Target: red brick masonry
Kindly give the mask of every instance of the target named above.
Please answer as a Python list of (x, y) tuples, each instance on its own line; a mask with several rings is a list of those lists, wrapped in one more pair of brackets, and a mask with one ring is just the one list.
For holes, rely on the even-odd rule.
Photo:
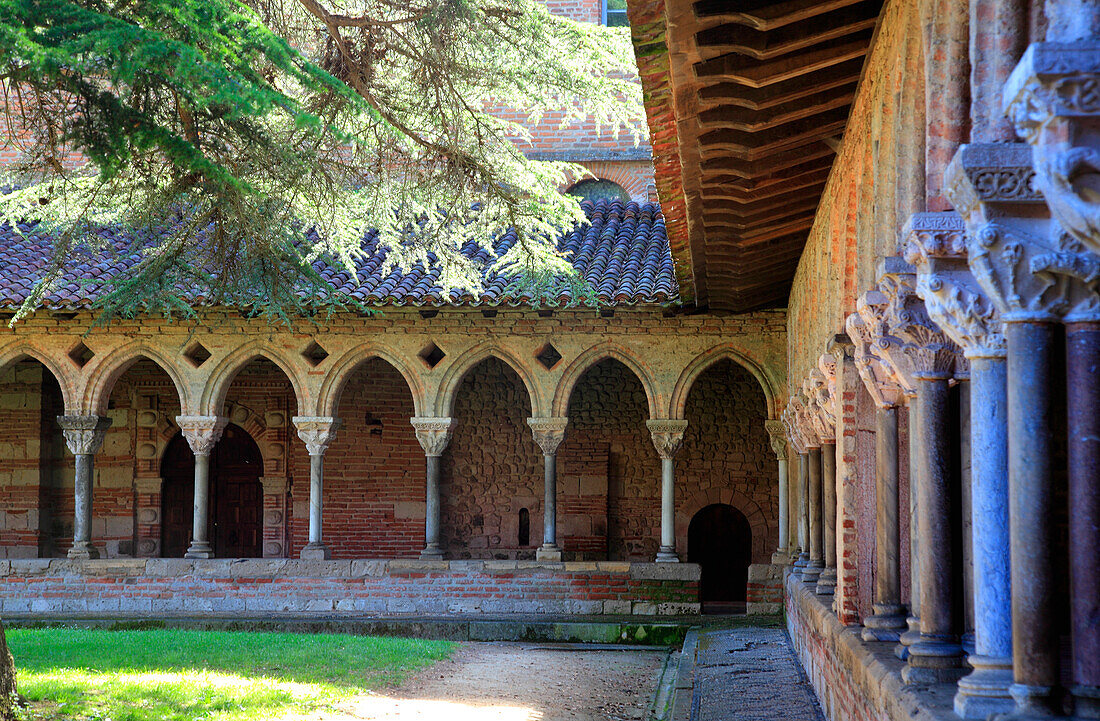
[(0, 615), (6, 619), (35, 618), (213, 616), (336, 616), (475, 613), (502, 614), (680, 615), (698, 613), (699, 565), (613, 562), (454, 561), (380, 560), (307, 561), (280, 559), (112, 559), (92, 561), (34, 559), (0, 561)]

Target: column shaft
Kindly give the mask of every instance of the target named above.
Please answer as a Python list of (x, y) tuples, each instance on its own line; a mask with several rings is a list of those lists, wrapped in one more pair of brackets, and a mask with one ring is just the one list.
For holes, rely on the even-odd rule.
[(556, 454), (544, 454), (544, 547), (556, 547)]
[(786, 564), (791, 562), (791, 547), (789, 541), (789, 500), (788, 477), (788, 462), (786, 458), (778, 458), (778, 490), (779, 512), (779, 529), (778, 536), (777, 557), (773, 562)]
[(1054, 551), (1057, 546), (1055, 527), (1056, 512), (1052, 482), (1054, 451), (1052, 434), (1053, 406), (1051, 395), (1053, 326), (1050, 322), (1010, 322), (1006, 318), (1005, 333), (1008, 344), (1008, 412), (1009, 496), (1011, 547), (1011, 584), (1018, 592), (1012, 594), (1013, 666), (1014, 685), (1010, 688), (1020, 713), (1058, 714), (1051, 690), (1058, 685), (1060, 673), (1055, 573), (1057, 566)]
[(802, 574), (802, 581), (815, 584), (824, 566), (822, 535), (822, 517), (821, 502), (822, 480), (821, 448), (808, 448), (808, 489), (807, 498), (809, 558), (807, 565)]
[(920, 483), (921, 469), (919, 462), (918, 434), (915, 429), (920, 426), (919, 411), (915, 398), (909, 396), (907, 409), (908, 417), (909, 487), (908, 492), (910, 579), (910, 595), (909, 614), (906, 620), (908, 629), (903, 632), (895, 649), (895, 655), (902, 660), (907, 660), (910, 646), (920, 639), (920, 601), (921, 595), (919, 550), (921, 543), (917, 520), (918, 509), (917, 487)]
[(973, 597), (974, 578), (972, 536), (972, 495), (970, 409), (970, 379), (959, 379), (955, 387), (958, 397), (959, 438), (960, 480), (962, 571), (962, 586), (960, 590), (963, 606), (963, 611), (961, 644), (968, 655), (975, 652), (974, 602)]
[(957, 479), (953, 478), (951, 443), (953, 438), (950, 421), (948, 377), (917, 377), (917, 401), (920, 424), (909, 431), (918, 437), (918, 464), (923, 470), (917, 489), (917, 532), (921, 540), (919, 553), (921, 597), (920, 618), (921, 639), (911, 646), (908, 661), (903, 677), (907, 683), (929, 683), (954, 680), (963, 674), (963, 653), (959, 640), (959, 630), (955, 615), (956, 586), (954, 560), (957, 552), (953, 521)]
[(660, 549), (657, 555), (657, 561), (678, 561), (675, 548), (675, 510), (674, 487), (674, 459), (666, 456), (662, 461), (661, 532), (661, 542)]
[(209, 513), (209, 454), (203, 454), (195, 453), (195, 460), (192, 541), (185, 554), (185, 558), (210, 558), (214, 557), (214, 551), (209, 541), (208, 533)]
[(331, 552), (323, 542), (322, 532), (323, 516), (323, 453), (310, 454), (310, 487), (309, 510), (309, 532), (307, 545), (302, 549), (301, 558), (306, 559), (321, 560), (331, 558)]
[(877, 408), (876, 415), (876, 512), (875, 527), (876, 533), (875, 580), (873, 604), (873, 614), (864, 620), (863, 639), (869, 641), (896, 641), (906, 626), (904, 608), (901, 603), (899, 497), (900, 482), (899, 465), (898, 407)]
[(822, 447), (822, 529), (824, 569), (818, 579), (816, 593), (823, 595), (832, 595), (835, 591), (837, 580), (836, 509), (836, 444), (825, 443)]
[(94, 470), (94, 455), (89, 453), (75, 454), (75, 497), (74, 536), (73, 545), (67, 554), (71, 558), (98, 558), (98, 551), (92, 546), (91, 539), (92, 511), (92, 490)]
[(441, 513), (440, 482), (441, 456), (428, 455), (426, 459), (426, 502), (425, 525), (425, 548), (420, 554), (422, 559), (443, 559), (443, 550), (440, 543), (440, 519)]
[(1069, 474), (1070, 566), (1074, 696), (1078, 715), (1087, 718), (1100, 718), (1100, 552), (1100, 408), (1100, 321), (1066, 324), (1069, 441), (1068, 448)]
[(809, 527), (808, 504), (809, 472), (809, 461), (807, 453), (799, 453), (799, 481), (797, 485), (798, 490), (797, 517), (797, 529), (799, 553), (795, 566), (800, 569), (805, 568), (809, 561)]
[(1010, 564), (1006, 550), (1009, 546), (1007, 416), (1007, 384), (1005, 359), (1000, 357), (973, 357), (971, 361), (970, 435), (971, 465), (971, 532), (974, 574), (975, 653), (967, 658), (974, 671), (959, 681), (959, 689), (954, 702), (956, 714), (963, 718), (986, 719), (989, 715), (1009, 711), (1014, 705), (1008, 693), (1012, 680), (1012, 638), (1010, 604)]

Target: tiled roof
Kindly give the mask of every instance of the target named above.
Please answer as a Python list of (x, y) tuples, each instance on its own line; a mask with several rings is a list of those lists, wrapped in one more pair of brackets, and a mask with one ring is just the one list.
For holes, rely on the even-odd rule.
[[(601, 201), (594, 204), (586, 201), (582, 205), (590, 221), (559, 239), (558, 248), (568, 252), (574, 266), (595, 291), (600, 304), (660, 304), (677, 300), (677, 286), (663, 218), (658, 205)], [(457, 293), (445, 294), (438, 284), (439, 269), (417, 266), (405, 273), (398, 270), (382, 275), (383, 254), (369, 254), (355, 276), (319, 261), (315, 267), (340, 295), (370, 305), (388, 306), (463, 305), (528, 305), (535, 301), (528, 293), (509, 293), (510, 279), (488, 273), (480, 297)], [(25, 240), (6, 225), (0, 227), (0, 307), (17, 307), (41, 277), (50, 251), (50, 238), (29, 233)], [(133, 238), (125, 234), (104, 231), (118, 252), (86, 256), (69, 268), (64, 279), (42, 302), (46, 308), (87, 308), (96, 300), (97, 288), (79, 281), (106, 278), (133, 265), (138, 257), (132, 252)], [(497, 242), (500, 253), (517, 240), (515, 232), (508, 232)], [(479, 249), (472, 243), (462, 250), (469, 257), (478, 258)], [(376, 247), (377, 239), (372, 232), (363, 243), (368, 250)], [(188, 301), (202, 306), (202, 293), (197, 291)], [(570, 300), (564, 290), (559, 302)]]

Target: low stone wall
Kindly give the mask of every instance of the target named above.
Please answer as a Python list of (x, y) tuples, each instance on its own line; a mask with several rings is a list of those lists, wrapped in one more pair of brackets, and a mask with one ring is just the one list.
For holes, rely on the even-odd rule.
[(783, 576), (785, 567), (777, 564), (751, 564), (748, 570), (747, 591), (747, 606), (746, 610), (748, 615), (765, 615), (778, 614), (783, 608)]
[(951, 710), (955, 684), (916, 687), (904, 685), (900, 673), (904, 664), (892, 654), (894, 643), (865, 642), (860, 638), (861, 626), (843, 626), (831, 608), (833, 596), (820, 596), (788, 570), (785, 580), (787, 628), (794, 647), (829, 721), (959, 721)]
[(559, 614), (663, 616), (698, 614), (699, 565), (610, 562), (451, 561), (387, 560), (315, 561), (264, 559), (118, 559), (79, 561), (42, 559), (0, 561), (0, 618), (124, 618), (189, 616), (230, 617), (239, 615), (344, 617), (413, 614)]

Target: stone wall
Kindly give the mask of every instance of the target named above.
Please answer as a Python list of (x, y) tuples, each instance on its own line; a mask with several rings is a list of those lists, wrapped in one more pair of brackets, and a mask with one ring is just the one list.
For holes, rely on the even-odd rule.
[(0, 561), (0, 614), (6, 619), (69, 619), (85, 617), (162, 618), (174, 616), (261, 616), (328, 617), (372, 615), (485, 613), (502, 614), (680, 615), (697, 613), (699, 567), (693, 564), (567, 563), (541, 563), (521, 561), (472, 561), (432, 562), (413, 560), (346, 561), (149, 559), (85, 561), (43, 560)]

